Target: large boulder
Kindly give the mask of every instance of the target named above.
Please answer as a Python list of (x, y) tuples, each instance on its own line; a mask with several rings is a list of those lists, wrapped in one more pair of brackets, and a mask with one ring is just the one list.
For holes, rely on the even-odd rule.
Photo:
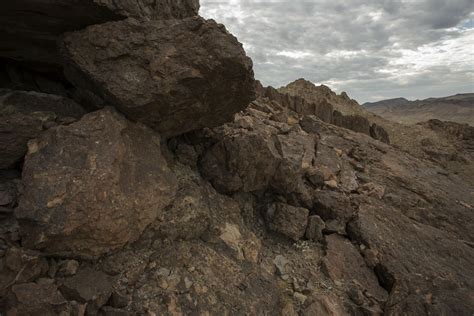
[(162, 19), (190, 17), (197, 15), (199, 8), (199, 0), (122, 0), (118, 1), (108, 0), (18, 0), (14, 1), (1, 1), (0, 6), (0, 36), (3, 40), (0, 44), (0, 57), (25, 62), (37, 69), (49, 71), (60, 68), (61, 64), (57, 48), (58, 37), (65, 32), (78, 30), (94, 24), (99, 24), (131, 17), (142, 19)]
[(168, 137), (204, 127), (216, 126), (231, 120), (233, 114), (242, 110), (255, 98), (254, 83), (251, 59), (246, 56), (241, 44), (220, 25), (215, 22), (196, 17), (179, 20), (168, 20), (144, 22), (131, 19), (92, 26), (82, 31), (69, 34), (63, 39), (62, 46), (66, 76), (83, 94), (93, 96), (96, 103), (100, 100), (116, 107), (131, 120), (142, 122)]
[(23, 175), (24, 193), (15, 214), (19, 220), (23, 246), (43, 250), (48, 253), (71, 257), (93, 258), (121, 247), (127, 243), (136, 240), (147, 226), (154, 221), (163, 209), (172, 201), (176, 188), (176, 181), (161, 153), (160, 138), (149, 129), (140, 124), (133, 124), (111, 109), (107, 108), (84, 116), (82, 120), (68, 126), (60, 126), (42, 134), (39, 138), (29, 142), (29, 149), (24, 166)]
[(52, 125), (59, 123), (64, 120), (68, 121), (80, 118), (85, 112), (83, 108), (71, 100), (60, 96), (33, 92), (2, 90), (0, 93), (0, 169), (2, 169), (10, 167), (22, 159), (26, 153), (28, 140), (37, 137), (43, 130)]

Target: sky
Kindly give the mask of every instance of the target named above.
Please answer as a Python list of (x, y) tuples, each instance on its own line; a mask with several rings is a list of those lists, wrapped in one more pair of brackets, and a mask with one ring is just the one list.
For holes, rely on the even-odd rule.
[(412, 100), (474, 92), (474, 0), (264, 0), (201, 0), (201, 15), (221, 23), (242, 42), (247, 53), (253, 59), (255, 75), (263, 84), (278, 88), (300, 78), (304, 78), (316, 84), (325, 84), (340, 94), (343, 90), (361, 103), (391, 98), (402, 97)]

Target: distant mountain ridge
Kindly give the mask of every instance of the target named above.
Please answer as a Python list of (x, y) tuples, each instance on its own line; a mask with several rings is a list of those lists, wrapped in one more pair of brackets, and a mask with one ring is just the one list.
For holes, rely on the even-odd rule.
[(420, 100), (410, 101), (404, 98), (397, 98), (373, 102), (364, 103), (363, 106), (368, 110), (387, 119), (401, 123), (410, 124), (414, 124), (432, 119), (437, 119), (445, 121), (449, 121), (466, 124), (474, 126), (474, 93), (467, 93), (463, 94), (458, 94), (450, 96), (438, 98), (431, 98)]
[(374, 102), (368, 102), (363, 104), (363, 106), (368, 108), (374, 106), (378, 106), (383, 105), (390, 106), (401, 105), (410, 102), (408, 99), (404, 98), (395, 98), (391, 99), (388, 99), (380, 101)]

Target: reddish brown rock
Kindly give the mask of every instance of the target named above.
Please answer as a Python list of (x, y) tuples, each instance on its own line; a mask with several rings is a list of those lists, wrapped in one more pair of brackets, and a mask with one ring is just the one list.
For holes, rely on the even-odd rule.
[(266, 214), (266, 219), (269, 226), (273, 231), (280, 233), (296, 241), (300, 239), (305, 235), (308, 219), (309, 212), (306, 208), (296, 207), (281, 203), (276, 203), (268, 206)]
[(161, 154), (159, 136), (144, 126), (131, 123), (111, 109), (105, 109), (87, 115), (80, 121), (68, 126), (62, 126), (43, 134), (36, 140), (30, 142), (23, 172), (23, 182), (25, 186), (25, 193), (22, 197), (16, 215), (20, 222), (20, 229), (25, 246), (71, 257), (95, 257), (121, 247), (126, 243), (137, 239), (143, 231), (171, 201), (174, 195), (176, 182), (174, 177)]
[(84, 30), (66, 35), (62, 45), (62, 49), (67, 77), (75, 86), (104, 100), (104, 104), (112, 104), (132, 120), (142, 122), (167, 136), (177, 135), (200, 128), (216, 126), (231, 120), (234, 114), (242, 110), (255, 98), (252, 62), (245, 54), (241, 44), (221, 25), (197, 17), (180, 20), (171, 20), (140, 22), (130, 19), (123, 21), (92, 26)]

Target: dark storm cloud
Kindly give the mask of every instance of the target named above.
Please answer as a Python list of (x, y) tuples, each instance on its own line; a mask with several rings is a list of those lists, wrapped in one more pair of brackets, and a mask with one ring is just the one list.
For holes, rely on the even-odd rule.
[(256, 76), (265, 84), (279, 87), (302, 76), (316, 83), (325, 83), (340, 91), (345, 90), (360, 101), (365, 101), (383, 97), (406, 96), (413, 98), (431, 96), (434, 90), (448, 94), (472, 90), (473, 70), (472, 50), (474, 35), (472, 24), (474, 0), (361, 0), (343, 1), (339, 0), (287, 1), (232, 0), (224, 1), (201, 0), (201, 14), (225, 24), (230, 31), (238, 37), (254, 61)]

